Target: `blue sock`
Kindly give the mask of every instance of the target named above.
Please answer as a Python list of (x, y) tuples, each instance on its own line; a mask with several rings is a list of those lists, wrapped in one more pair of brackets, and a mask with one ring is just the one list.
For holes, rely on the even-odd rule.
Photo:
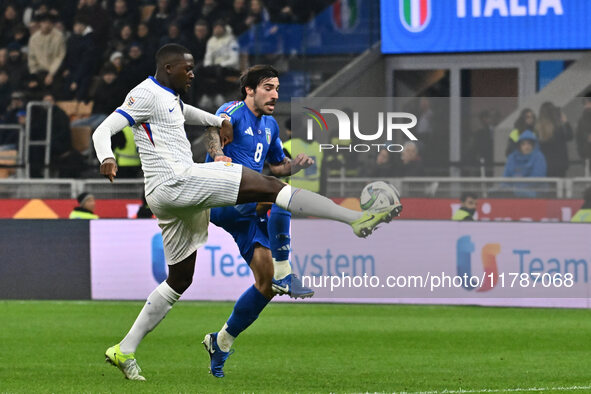
[(227, 322), (227, 332), (234, 337), (236, 337), (256, 320), (261, 312), (270, 301), (262, 295), (257, 288), (253, 285), (245, 291), (236, 302), (233, 312)]
[(289, 259), (290, 247), (290, 233), (289, 231), (290, 227), (291, 213), (273, 204), (271, 210), (270, 218), (268, 220), (268, 230), (270, 245), (272, 256), (276, 261), (283, 261)]

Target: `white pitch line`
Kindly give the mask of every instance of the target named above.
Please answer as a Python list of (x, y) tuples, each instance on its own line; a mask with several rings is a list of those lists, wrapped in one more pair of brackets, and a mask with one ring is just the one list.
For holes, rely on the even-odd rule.
[(549, 387), (541, 388), (543, 387), (520, 388), (494, 389), (471, 389), (447, 390), (437, 391), (437, 390), (413, 392), (396, 392), (393, 394), (464, 394), (487, 393), (499, 393), (522, 392), (533, 392), (556, 391), (570, 391), (591, 390), (591, 386), (573, 386), (565, 387), (559, 386), (561, 387)]

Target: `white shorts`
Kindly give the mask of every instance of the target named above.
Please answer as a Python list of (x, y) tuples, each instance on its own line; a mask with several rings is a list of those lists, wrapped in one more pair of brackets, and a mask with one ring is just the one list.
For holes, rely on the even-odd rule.
[(242, 166), (238, 164), (219, 162), (194, 164), (184, 175), (178, 176), (159, 185), (146, 197), (149, 207), (158, 219), (158, 224), (162, 231), (165, 256), (168, 264), (173, 265), (182, 261), (207, 242), (209, 218), (209, 208), (221, 206), (236, 205), (242, 172)]

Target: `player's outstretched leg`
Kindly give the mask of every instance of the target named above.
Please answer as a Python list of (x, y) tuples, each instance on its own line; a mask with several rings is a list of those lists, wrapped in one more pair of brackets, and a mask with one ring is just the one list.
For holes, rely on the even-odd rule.
[(273, 204), (268, 222), (268, 230), (270, 246), (273, 259), (274, 269), (273, 288), (277, 294), (281, 295), (286, 294), (293, 298), (307, 298), (314, 296), (314, 291), (310, 288), (304, 286), (299, 278), (293, 273), (289, 258), (291, 247), (290, 228), (291, 214), (287, 211)]
[(338, 205), (328, 198), (304, 189), (294, 188), (272, 177), (262, 175), (247, 168), (243, 168), (242, 176), (237, 203), (256, 202), (273, 202), (280, 207), (298, 215), (318, 217), (342, 222), (350, 225), (357, 236), (366, 237), (381, 223), (386, 223), (390, 221), (400, 213), (401, 207), (400, 201), (396, 201), (388, 211), (378, 213), (367, 211), (360, 212), (351, 210)]
[(271, 286), (271, 282), (273, 275), (273, 266), (271, 262), (271, 255), (269, 249), (258, 245), (254, 250), (250, 265), (254, 275), (256, 284), (248, 288), (239, 298), (235, 304), (232, 314), (219, 332), (207, 334), (202, 342), (210, 358), (210, 373), (215, 377), (221, 378), (225, 376), (223, 369), (225, 363), (227, 359), (234, 351), (230, 349), (236, 337), (253, 323), (272, 298), (274, 294)]
[(145, 381), (144, 377), (140, 375), (141, 371), (135, 358), (135, 352), (142, 339), (157, 326), (191, 283), (193, 275), (196, 256), (196, 251), (183, 261), (169, 267), (169, 275), (166, 281), (162, 282), (148, 297), (146, 303), (129, 331), (122, 341), (106, 350), (106, 361), (119, 368), (127, 379)]

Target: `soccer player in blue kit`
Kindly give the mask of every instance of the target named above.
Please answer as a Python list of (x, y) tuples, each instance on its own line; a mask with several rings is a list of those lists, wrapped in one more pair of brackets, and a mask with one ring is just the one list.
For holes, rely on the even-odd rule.
[[(207, 334), (204, 344), (210, 355), (215, 354), (217, 346), (222, 352), (229, 352), (234, 339), (252, 323), (275, 294), (288, 294), (292, 297), (310, 297), (314, 294), (311, 289), (303, 287), (297, 277), (291, 273), (289, 262), (289, 216), (280, 211), (278, 215), (272, 211), (272, 229), (277, 229), (270, 239), (267, 227), (267, 217), (257, 214), (257, 202), (233, 206), (212, 208), (209, 221), (229, 232), (235, 240), (242, 256), (252, 269), (255, 279), (255, 285), (246, 290), (237, 301), (232, 314), (222, 329), (217, 333)], [(272, 115), (278, 96), (279, 85), (278, 72), (270, 65), (258, 65), (250, 68), (241, 77), (241, 91), (243, 100), (226, 103), (219, 108), (215, 115), (224, 117), (230, 121), (233, 127), (233, 141), (222, 149), (216, 127), (209, 129), (207, 137), (208, 153), (207, 162), (224, 160), (243, 165), (261, 173), (266, 160), (273, 175), (280, 176), (288, 176), (312, 165), (314, 161), (303, 153), (291, 160), (285, 156), (279, 136), (279, 127)], [(222, 377), (224, 360), (216, 360), (212, 357), (210, 366), (212, 374), (217, 377)]]
[[(243, 100), (224, 103), (215, 114), (227, 118), (232, 124), (234, 132), (233, 141), (222, 150), (223, 155), (234, 162), (250, 168), (261, 173), (266, 160), (268, 164), (273, 176), (286, 177), (314, 164), (313, 160), (303, 153), (292, 160), (285, 156), (279, 136), (279, 126), (271, 114), (274, 108), (266, 109), (259, 98), (264, 96), (273, 107), (277, 99), (279, 83), (272, 80), (278, 77), (278, 73), (272, 66), (260, 65), (251, 68), (243, 74), (241, 81)], [(231, 233), (239, 246), (241, 254), (247, 263), (251, 263), (255, 248), (260, 247), (271, 249), (274, 268), (273, 288), (277, 294), (287, 294), (294, 298), (307, 298), (314, 294), (313, 290), (303, 287), (300, 280), (292, 273), (289, 261), (290, 242), (289, 231), (291, 214), (274, 204), (268, 226), (266, 215), (256, 213), (256, 202), (237, 206), (217, 208), (211, 209), (211, 221)], [(207, 163), (212, 161), (221, 153), (212, 151), (206, 158)], [(246, 88), (252, 89), (254, 94), (251, 100), (247, 95)], [(215, 127), (211, 132), (210, 138), (217, 138)], [(257, 94), (258, 83), (262, 84)], [(262, 204), (264, 208), (270, 205)]]

